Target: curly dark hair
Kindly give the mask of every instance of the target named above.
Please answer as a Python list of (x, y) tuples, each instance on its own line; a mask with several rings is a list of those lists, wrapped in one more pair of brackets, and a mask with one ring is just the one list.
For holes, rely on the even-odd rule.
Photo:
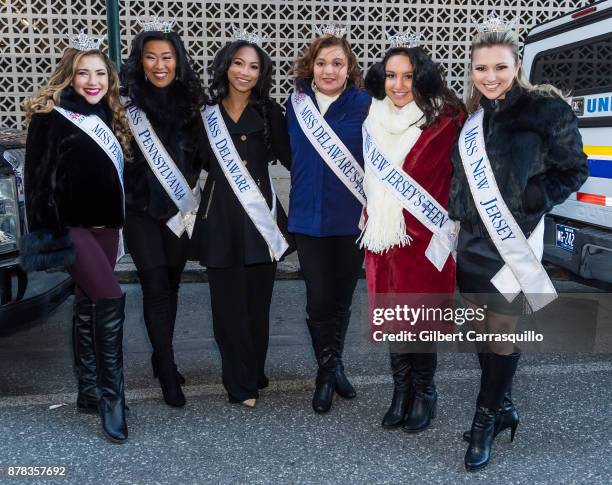
[[(454, 118), (464, 110), (463, 104), (453, 92), (447, 87), (442, 67), (433, 61), (429, 55), (420, 47), (408, 48), (404, 46), (388, 49), (382, 61), (373, 65), (369, 70), (365, 78), (365, 86), (369, 94), (375, 98), (381, 100), (385, 98), (386, 64), (391, 57), (398, 55), (404, 55), (409, 58), (413, 68), (412, 94), (417, 105), (424, 114), (425, 119), (424, 128), (436, 123), (440, 114), (445, 114)], [(441, 100), (441, 106), (437, 106), (437, 100)]]
[(142, 65), (142, 57), (145, 44), (153, 40), (163, 40), (171, 43), (176, 53), (176, 76), (172, 86), (174, 91), (180, 91), (188, 102), (188, 119), (198, 115), (200, 107), (206, 103), (208, 98), (205, 92), (201, 81), (193, 66), (193, 61), (189, 55), (179, 35), (174, 32), (147, 31), (139, 34), (133, 39), (129, 56), (123, 65), (120, 73), (121, 87), (121, 95), (129, 97), (135, 105), (147, 112), (150, 107), (148, 103), (156, 100), (149, 100), (146, 91), (145, 77)]
[(332, 47), (341, 47), (343, 50), (348, 60), (347, 80), (357, 88), (361, 88), (363, 84), (362, 73), (359, 67), (357, 59), (350, 44), (346, 39), (327, 34), (314, 40), (299, 56), (294, 62), (294, 73), (296, 85), (301, 80), (312, 80), (314, 76), (313, 71), (316, 58), (321, 49)]
[(248, 46), (256, 51), (260, 62), (259, 77), (255, 86), (251, 91), (248, 102), (260, 113), (264, 121), (264, 138), (267, 149), (272, 153), (271, 130), (269, 115), (272, 102), (270, 95), (272, 85), (273, 65), (271, 58), (264, 50), (257, 45), (244, 40), (239, 40), (226, 45), (217, 53), (209, 69), (210, 83), (208, 90), (211, 96), (211, 104), (219, 104), (229, 95), (229, 84), (227, 73), (233, 59), (240, 48)]

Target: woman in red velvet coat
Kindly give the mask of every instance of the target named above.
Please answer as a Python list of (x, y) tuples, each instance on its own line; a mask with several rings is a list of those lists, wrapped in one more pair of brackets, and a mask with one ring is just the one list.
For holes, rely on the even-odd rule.
[[(371, 68), (366, 78), (366, 87), (374, 99), (365, 125), (376, 145), (396, 169), (411, 177), (446, 210), (452, 173), (451, 152), (465, 117), (462, 104), (446, 86), (440, 67), (419, 47), (400, 47), (389, 49), (382, 61)], [(432, 232), (402, 206), (400, 202), (366, 164), (364, 187), (367, 197), (366, 224), (361, 236), (361, 245), (366, 248), (366, 273), (370, 303), (384, 300), (385, 295), (396, 294), (453, 294), (455, 287), (455, 263), (452, 256), (442, 260), (440, 272), (428, 258), (426, 252), (432, 238)], [(402, 427), (403, 431), (415, 433), (426, 429), (434, 416), (437, 396), (433, 380), (437, 359), (434, 347), (419, 348), (421, 353), (408, 352), (406, 346), (390, 343), (391, 367), (394, 380), (394, 392), (391, 406), (383, 418), (382, 426), (386, 428)], [(440, 216), (430, 218), (438, 222)], [(419, 330), (417, 325), (409, 330)], [(414, 201), (421, 196), (417, 192)]]

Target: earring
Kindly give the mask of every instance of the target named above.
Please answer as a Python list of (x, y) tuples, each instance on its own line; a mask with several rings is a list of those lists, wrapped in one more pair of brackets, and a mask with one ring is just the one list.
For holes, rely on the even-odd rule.
[(145, 82), (148, 82), (149, 81), (146, 75), (147, 74), (144, 74), (144, 78)]
[(470, 98), (473, 98), (474, 96), (474, 85), (472, 82), (470, 94)]

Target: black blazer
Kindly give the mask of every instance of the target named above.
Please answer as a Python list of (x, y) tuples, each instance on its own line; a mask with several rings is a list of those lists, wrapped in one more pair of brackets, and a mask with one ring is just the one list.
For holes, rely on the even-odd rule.
[[(203, 192), (192, 239), (191, 257), (205, 266), (216, 267), (226, 267), (273, 262), (267, 244), (241, 205), (229, 184), (212, 150), (208, 144), (209, 156), (208, 176)], [(290, 170), (291, 152), (285, 117), (280, 106), (273, 101), (264, 113), (254, 106), (250, 105), (245, 109), (237, 123), (232, 120), (221, 105), (220, 110), (233, 142), (247, 169), (259, 187), (270, 208), (272, 208), (272, 193), (269, 174), (269, 163), (277, 159)], [(287, 239), (289, 237), (286, 231), (287, 219), (286, 214), (277, 198), (277, 222)], [(268, 120), (271, 145), (271, 151), (266, 146), (264, 132), (264, 117)]]

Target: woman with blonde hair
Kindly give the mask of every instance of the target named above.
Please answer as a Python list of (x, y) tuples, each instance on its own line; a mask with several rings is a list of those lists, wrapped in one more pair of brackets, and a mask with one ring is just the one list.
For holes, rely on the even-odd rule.
[[(553, 86), (532, 86), (522, 77), (518, 38), (512, 24), (491, 15), (480, 27), (471, 45), (471, 62), (467, 106), (470, 116), (466, 122), (453, 155), (454, 172), (449, 203), (449, 216), (460, 223), (457, 262), (457, 280), (460, 291), (470, 306), (486, 308), (484, 321), (472, 323), (479, 333), (513, 334), (519, 315), (542, 308), (556, 296), (554, 288), (541, 264), (544, 215), (582, 185), (588, 176), (588, 169), (575, 114)], [(482, 373), (472, 428), (463, 435), (469, 443), (464, 465), (468, 471), (481, 469), (488, 464), (494, 436), (510, 427), (512, 440), (520, 420), (510, 392), (520, 353), (510, 340), (479, 346), (478, 355)]]
[(332, 25), (323, 28), (322, 35), (313, 41), (295, 62), (295, 77), (296, 91), (287, 102), (287, 117), (292, 153), (291, 183), (288, 230), (295, 233), (298, 255), (307, 290), (307, 322), (318, 365), (316, 385), (312, 403), (314, 410), (319, 413), (327, 412), (331, 408), (334, 391), (344, 398), (355, 398), (355, 390), (345, 375), (342, 357), (345, 337), (349, 323), (352, 298), (363, 263), (363, 253), (355, 242), (359, 232), (358, 224), (365, 199), (362, 186), (363, 166), (361, 126), (367, 115), (371, 100), (370, 96), (362, 89), (362, 78), (356, 57), (341, 28)]
[(104, 434), (115, 443), (127, 440), (122, 353), (122, 339), (125, 297), (113, 273), (119, 249), (120, 230), (124, 222), (123, 171), (123, 150), (128, 149), (130, 136), (125, 113), (119, 101), (119, 84), (116, 70), (106, 54), (99, 49), (100, 40), (82, 34), (71, 39), (72, 46), (67, 49), (47, 84), (24, 103), (28, 128), (25, 164), (25, 195), (29, 233), (22, 242), (22, 266), (28, 270), (40, 270), (63, 265), (75, 281), (75, 296), (73, 326), (73, 344), (78, 383), (77, 409), (83, 412), (97, 410), (101, 417)]

